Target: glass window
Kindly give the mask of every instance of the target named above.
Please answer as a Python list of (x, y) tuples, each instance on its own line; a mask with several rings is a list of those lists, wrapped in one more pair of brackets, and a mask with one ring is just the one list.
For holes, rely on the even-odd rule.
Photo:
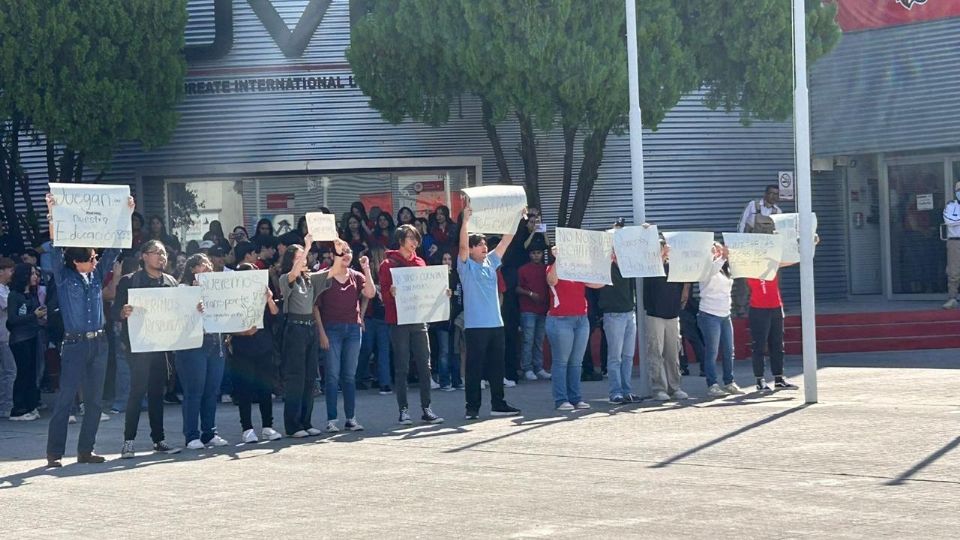
[(944, 163), (940, 161), (927, 163), (889, 166), (891, 276), (893, 294), (946, 293), (945, 270), (945, 247), (939, 237), (939, 227), (945, 202), (944, 185)]

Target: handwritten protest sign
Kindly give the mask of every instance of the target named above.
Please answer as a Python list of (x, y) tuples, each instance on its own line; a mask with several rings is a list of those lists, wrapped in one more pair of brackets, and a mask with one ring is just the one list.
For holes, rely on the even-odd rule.
[(326, 214), (319, 212), (309, 212), (305, 214), (308, 231), (315, 241), (330, 241), (335, 240), (338, 236), (336, 222), (336, 217), (332, 214)]
[(228, 272), (206, 272), (197, 275), (201, 290), (204, 307), (203, 324), (205, 332), (242, 332), (254, 327), (263, 329), (263, 315), (266, 302), (265, 295), (268, 282), (268, 270), (258, 270), (256, 271)]
[(444, 264), (435, 266), (394, 268), (390, 270), (396, 292), (395, 296), (397, 308), (398, 324), (406, 324), (425, 323), (450, 320), (450, 303), (447, 291), (449, 284), (449, 270)]
[(131, 212), (128, 203), (130, 192), (128, 186), (50, 183), (50, 190), (55, 202), (52, 212), (51, 228), (53, 227), (55, 246), (62, 247), (129, 248), (132, 244), (132, 235)]
[(131, 352), (136, 353), (193, 349), (202, 345), (204, 331), (200, 312), (196, 309), (201, 300), (201, 287), (181, 287), (171, 288), (159, 288), (129, 289), (128, 304), (134, 308), (128, 320)]
[[(783, 251), (782, 262), (787, 263), (796, 263), (800, 262), (799, 242), (799, 215), (795, 213), (788, 213), (784, 214), (774, 214), (770, 216), (774, 220), (777, 234), (783, 236)], [(812, 214), (813, 224), (813, 232), (815, 237), (817, 229), (817, 221), (816, 214)]]
[(556, 267), (558, 278), (567, 280), (590, 283), (612, 284), (611, 277), (611, 257), (613, 250), (613, 236), (610, 232), (590, 231), (558, 227), (555, 234), (558, 253)]
[(783, 249), (783, 237), (776, 234), (730, 233), (723, 233), (724, 242), (729, 251), (728, 260), (732, 278), (755, 278), (765, 280), (772, 280), (778, 271)]
[(613, 244), (618, 266), (623, 277), (639, 278), (644, 277), (661, 277), (665, 275), (661, 255), (657, 226), (642, 227), (636, 226), (616, 229), (613, 234)]
[(473, 212), (468, 223), (468, 232), (477, 233), (502, 234), (510, 234), (515, 233), (526, 205), (526, 195), (523, 187), (514, 186), (493, 185), (462, 189), (467, 198), (469, 206)]
[(669, 247), (669, 257), (670, 267), (667, 281), (686, 283), (698, 281), (705, 276), (712, 265), (713, 256), (712, 251), (714, 236), (713, 232), (683, 231), (681, 232), (665, 232), (664, 236)]

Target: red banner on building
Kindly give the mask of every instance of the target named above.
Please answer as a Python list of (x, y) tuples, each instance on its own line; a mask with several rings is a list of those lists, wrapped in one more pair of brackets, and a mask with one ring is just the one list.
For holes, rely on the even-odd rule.
[(843, 31), (854, 31), (886, 27), (960, 16), (960, 1), (954, 0), (828, 0), (838, 5), (837, 21)]

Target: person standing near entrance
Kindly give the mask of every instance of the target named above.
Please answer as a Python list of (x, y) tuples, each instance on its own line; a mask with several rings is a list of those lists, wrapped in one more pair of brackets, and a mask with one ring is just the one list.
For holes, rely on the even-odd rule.
[(486, 237), (481, 234), (468, 234), (468, 225), (473, 209), (468, 207), (464, 209), (459, 238), (459, 249), (457, 267), (463, 291), (465, 336), (468, 353), (466, 360), (466, 420), (478, 419), (482, 398), (480, 381), (485, 375), (490, 384), (491, 416), (514, 416), (520, 414), (520, 410), (509, 405), (504, 399), (504, 363), (505, 345), (504, 324), (500, 309), (497, 270), (500, 266), (502, 257), (513, 239), (514, 234), (505, 234), (493, 252), (488, 252)]
[(960, 294), (960, 181), (956, 181), (954, 189), (955, 198), (948, 203), (943, 212), (943, 219), (946, 226), (946, 243), (947, 261), (946, 272), (947, 278), (948, 300), (943, 305), (943, 309), (955, 309), (958, 305), (958, 294)]
[[(416, 254), (421, 242), (421, 235), (415, 226), (409, 223), (400, 225), (396, 232), (396, 239), (399, 249), (387, 251), (378, 271), (387, 324), (390, 328), (390, 336), (394, 359), (396, 396), (399, 409), (399, 424), (408, 425), (413, 423), (409, 411), (407, 396), (407, 380), (410, 362), (415, 362), (418, 374), (422, 421), (431, 424), (443, 423), (444, 419), (433, 412), (431, 408), (431, 390), (430, 353), (427, 323), (398, 324), (396, 298), (391, 269), (395, 268), (427, 266), (425, 261)], [(402, 208), (397, 217), (404, 217), (404, 210), (412, 214), (407, 208)]]
[[(766, 185), (763, 198), (749, 201), (741, 217), (738, 227), (738, 233), (749, 233), (773, 234), (775, 230), (775, 225), (771, 215), (783, 213), (777, 204), (779, 200), (779, 186), (775, 184)], [(735, 279), (732, 295), (733, 302), (731, 314), (735, 317), (741, 317), (746, 316), (749, 303), (749, 296), (750, 290), (743, 278)]]
[[(166, 443), (163, 422), (163, 399), (168, 373), (167, 352), (128, 353), (130, 369), (130, 390), (125, 410), (124, 440), (121, 450), (121, 458), (134, 458), (134, 442), (137, 432), (141, 409), (141, 402), (146, 394), (151, 437), (156, 453), (175, 454), (182, 450)], [(163, 272), (167, 262), (167, 249), (161, 240), (150, 240), (141, 245), (141, 269), (131, 274), (122, 277), (118, 283), (113, 309), (114, 319), (122, 321), (122, 336), (127, 352), (130, 348), (128, 319), (134, 308), (128, 304), (129, 289), (169, 287), (177, 287), (176, 278)]]
[[(105, 322), (102, 290), (105, 275), (120, 255), (120, 249), (105, 249), (99, 268), (94, 248), (71, 247), (64, 250), (53, 245), (51, 255), (51, 263), (63, 322), (64, 334), (61, 355), (60, 389), (48, 427), (47, 456), (48, 467), (59, 467), (65, 449), (69, 415), (77, 392), (82, 390), (85, 406), (85, 413), (78, 443), (78, 463), (103, 463), (106, 459), (93, 453), (97, 431), (100, 423), (102, 394), (106, 372), (108, 347), (104, 329)], [(53, 194), (47, 194), (48, 219), (52, 220), (54, 201)], [(127, 201), (130, 212), (135, 208), (135, 201), (132, 196)], [(54, 228), (51, 223), (50, 231), (51, 243), (55, 245)]]

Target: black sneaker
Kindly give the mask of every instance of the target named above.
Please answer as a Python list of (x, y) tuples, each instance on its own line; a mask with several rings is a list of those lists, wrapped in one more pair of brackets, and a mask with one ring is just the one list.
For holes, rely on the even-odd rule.
[(774, 386), (775, 390), (797, 390), (798, 386), (791, 383), (787, 381), (781, 377), (782, 378), (776, 378)]
[(766, 393), (770, 393), (773, 391), (764, 380), (757, 381), (756, 388), (757, 392)]
[(165, 441), (159, 441), (154, 444), (154, 451), (158, 453), (162, 453), (170, 455), (180, 453), (182, 449), (178, 447), (171, 446)]
[(174, 393), (169, 393), (164, 395), (163, 402), (167, 404), (182, 404), (181, 399)]
[(379, 394), (382, 395), (389, 395), (393, 393), (392, 389), (390, 385), (382, 385), (379, 390)]
[(479, 412), (476, 410), (467, 409), (466, 411), (465, 418), (467, 420), (475, 420), (479, 418)]
[(429, 424), (439, 424), (444, 422), (444, 419), (435, 414), (430, 407), (425, 407), (427, 408), (423, 408), (423, 413), (421, 417), (422, 421)]
[(521, 410), (517, 408), (513, 407), (506, 403), (492, 408), (491, 412), (491, 416), (517, 416), (521, 414)]
[(680, 369), (681, 375), (685, 376), (689, 376), (690, 375), (689, 366), (685, 364), (680, 367)]
[(413, 423), (409, 413), (408, 407), (404, 407), (400, 409), (398, 423), (402, 425), (410, 425)]
[(639, 403), (643, 401), (643, 398), (635, 394), (631, 394), (624, 395), (624, 402), (631, 403)]

